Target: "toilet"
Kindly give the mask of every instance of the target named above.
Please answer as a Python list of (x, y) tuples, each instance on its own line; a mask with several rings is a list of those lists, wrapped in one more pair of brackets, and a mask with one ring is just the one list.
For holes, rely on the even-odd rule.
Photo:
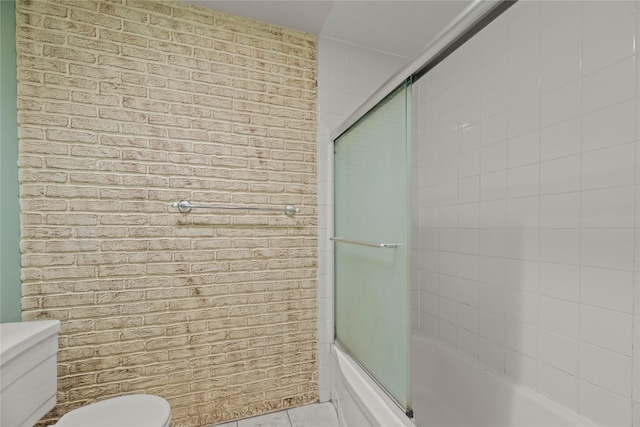
[[(57, 361), (59, 320), (47, 321), (18, 322), (0, 324), (0, 399), (2, 403), (0, 414), (0, 426), (31, 427), (55, 406), (57, 393)], [(143, 394), (133, 394), (106, 399), (71, 411), (63, 416), (55, 426), (64, 427), (170, 427), (171, 411), (169, 403), (161, 397)]]

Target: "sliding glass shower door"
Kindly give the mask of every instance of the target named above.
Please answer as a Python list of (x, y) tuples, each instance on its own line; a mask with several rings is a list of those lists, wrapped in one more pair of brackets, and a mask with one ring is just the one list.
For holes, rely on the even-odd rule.
[(334, 188), (335, 224), (335, 311), (336, 339), (406, 411), (410, 411), (410, 342), (409, 213), (409, 133), (410, 83), (406, 82), (335, 140)]

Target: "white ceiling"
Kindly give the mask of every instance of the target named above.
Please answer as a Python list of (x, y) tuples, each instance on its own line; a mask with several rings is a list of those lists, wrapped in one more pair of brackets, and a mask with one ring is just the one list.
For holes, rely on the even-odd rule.
[(471, 2), (471, 0), (279, 0), (183, 0), (193, 4), (281, 26), (324, 36), (406, 57), (411, 57), (424, 48), (440, 30)]

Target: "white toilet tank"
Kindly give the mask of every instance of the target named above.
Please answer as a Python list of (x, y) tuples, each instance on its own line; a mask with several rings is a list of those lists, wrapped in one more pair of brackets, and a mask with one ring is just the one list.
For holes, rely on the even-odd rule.
[(56, 405), (58, 333), (61, 326), (59, 320), (46, 321), (19, 322), (0, 324), (0, 384), (1, 388), (0, 397), (0, 427), (31, 427)]

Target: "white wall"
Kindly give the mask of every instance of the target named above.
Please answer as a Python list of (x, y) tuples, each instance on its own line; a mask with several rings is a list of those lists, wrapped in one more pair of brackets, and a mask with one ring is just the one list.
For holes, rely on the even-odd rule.
[(602, 425), (640, 426), (640, 137), (640, 62), (635, 40), (640, 36), (640, 1), (519, 2), (419, 81), (419, 151), (417, 215), (419, 242), (414, 266), (420, 289), (419, 313), (413, 314), (421, 329), (495, 370)]
[(318, 46), (318, 160), (319, 274), (319, 356), (320, 376), (319, 381), (321, 402), (330, 400), (330, 358), (329, 347), (333, 340), (333, 243), (329, 241), (333, 231), (333, 144), (329, 135), (404, 63), (407, 58), (369, 49), (320, 36)]

